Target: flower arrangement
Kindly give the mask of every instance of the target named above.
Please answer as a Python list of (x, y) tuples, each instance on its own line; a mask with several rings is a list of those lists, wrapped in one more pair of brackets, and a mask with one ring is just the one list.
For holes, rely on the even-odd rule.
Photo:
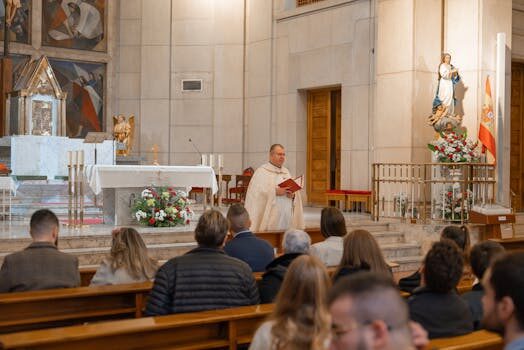
[(441, 210), (440, 217), (446, 220), (452, 221), (469, 220), (469, 210), (472, 204), (472, 191), (468, 189), (465, 193), (464, 201), (462, 201), (463, 195), (461, 191), (460, 184), (456, 183), (451, 186), (449, 186), (443, 190), (441, 194), (442, 196)]
[(189, 224), (194, 215), (192, 209), (188, 206), (189, 202), (186, 192), (174, 189), (170, 187), (148, 187), (143, 190), (139, 199), (136, 200), (133, 206), (133, 215), (140, 224), (156, 227), (170, 227)]
[(466, 133), (458, 133), (454, 131), (448, 132), (441, 132), (438, 140), (433, 143), (428, 144), (428, 148), (435, 154), (439, 162), (453, 163), (462, 162), (477, 162), (480, 158), (478, 152), (474, 149), (477, 147), (477, 143), (473, 143), (472, 141), (467, 139)]

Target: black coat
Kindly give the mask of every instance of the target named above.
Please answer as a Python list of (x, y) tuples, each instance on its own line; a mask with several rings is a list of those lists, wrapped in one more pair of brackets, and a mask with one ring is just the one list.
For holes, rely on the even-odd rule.
[(224, 250), (228, 255), (244, 261), (251, 267), (252, 271), (257, 272), (264, 271), (265, 267), (274, 259), (274, 249), (267, 241), (259, 238), (249, 231), (245, 231), (237, 234), (233, 239), (226, 243)]
[(462, 298), (465, 300), (469, 307), (473, 318), (474, 329), (477, 330), (482, 328), (481, 322), (483, 317), (483, 309), (481, 300), (484, 294), (484, 291), (482, 286), (479, 282), (473, 286), (471, 291), (462, 294)]
[(157, 271), (152, 291), (145, 310), (147, 315), (158, 315), (209, 310), (258, 304), (259, 296), (254, 277), (250, 268), (247, 264), (235, 258), (229, 257), (220, 249), (199, 247), (183, 255), (169, 260)]
[(408, 302), (411, 320), (420, 323), (428, 333), (430, 339), (436, 338), (457, 336), (469, 333), (473, 331), (473, 320), (468, 306), (464, 300), (454, 291), (447, 293), (436, 293), (431, 291), (425, 287), (416, 288)]
[(266, 267), (266, 271), (263, 275), (259, 285), (261, 303), (272, 303), (279, 291), (286, 272), (289, 266), (293, 260), (303, 254), (299, 253), (289, 253), (281, 256), (275, 259)]

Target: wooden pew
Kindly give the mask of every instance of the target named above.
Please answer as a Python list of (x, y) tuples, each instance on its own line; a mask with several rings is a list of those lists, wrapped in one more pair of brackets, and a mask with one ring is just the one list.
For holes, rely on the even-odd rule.
[(466, 335), (454, 337), (435, 339), (431, 340), (427, 350), (439, 349), (444, 350), (502, 350), (504, 346), (502, 338), (498, 335), (494, 333), (483, 330), (478, 331)]
[(135, 317), (141, 317), (146, 300), (152, 287), (151, 281), (142, 283), (107, 286), (85, 287), (9, 293), (0, 293), (0, 333), (11, 332), (21, 330), (50, 327), (60, 325), (68, 325), (81, 323), (93, 320)]
[(0, 335), (0, 349), (73, 349), (77, 350), (88, 349), (167, 349), (214, 349), (218, 348), (237, 349), (237, 345), (250, 343), (257, 328), (273, 310), (274, 304), (250, 306), (219, 310), (126, 320), (57, 328)]

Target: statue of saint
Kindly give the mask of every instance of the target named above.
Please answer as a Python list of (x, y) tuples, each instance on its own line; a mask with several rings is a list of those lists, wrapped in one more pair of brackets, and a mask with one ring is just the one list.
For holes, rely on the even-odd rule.
[(130, 116), (128, 122), (123, 115), (118, 115), (118, 117), (114, 116), (113, 117), (114, 126), (113, 131), (113, 136), (117, 142), (117, 146), (116, 155), (128, 156), (131, 151), (134, 132), (135, 116), (133, 115)]
[(455, 93), (454, 95), (455, 86), (460, 80), (460, 76), (457, 69), (451, 64), (451, 55), (445, 52), (442, 56), (441, 62), (438, 68), (438, 73), (439, 77), (437, 91), (433, 102), (432, 115), (428, 119), (428, 123), (433, 126), (436, 131), (439, 132), (443, 131), (447, 128), (449, 128), (449, 122), (455, 127), (460, 125), (462, 121), (462, 116), (455, 115), (454, 111), (455, 103)]

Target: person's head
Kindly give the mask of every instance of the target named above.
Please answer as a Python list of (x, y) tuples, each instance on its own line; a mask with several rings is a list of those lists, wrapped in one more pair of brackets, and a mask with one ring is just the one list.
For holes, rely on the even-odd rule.
[(451, 55), (448, 53), (444, 53), (442, 54), (441, 63), (443, 63), (450, 64), (451, 60)]
[(505, 333), (506, 342), (510, 341), (517, 333), (524, 333), (524, 252), (516, 252), (501, 256), (494, 261), (490, 268), (485, 272), (482, 283), (484, 287), (484, 295), (482, 299), (483, 311), (483, 318), (482, 323), (486, 329), (497, 332), (501, 334)]
[(275, 307), (271, 317), (274, 322), (271, 332), (272, 338), (275, 343), (275, 348), (296, 349), (323, 349), (330, 336), (330, 318), (326, 303), (327, 295), (331, 283), (325, 266), (318, 258), (308, 255), (302, 255), (294, 260), (290, 265), (285, 275), (282, 285), (276, 298)]
[(58, 238), (59, 226), (59, 221), (57, 217), (51, 210), (45, 209), (41, 209), (33, 213), (30, 220), (30, 234), (33, 240), (33, 241), (46, 242), (51, 242), (56, 244)]
[(247, 211), (242, 204), (232, 204), (228, 210), (227, 215), (227, 219), (229, 223), (231, 232), (234, 234), (246, 230), (248, 230), (251, 225), (251, 221), (249, 215)]
[(340, 210), (334, 207), (327, 207), (322, 209), (321, 213), (320, 226), (321, 232), (324, 237), (335, 236), (345, 236), (347, 233), (345, 220), (343, 215)]
[(284, 233), (284, 236), (282, 242), (282, 246), (284, 253), (296, 253), (305, 254), (309, 253), (310, 248), (311, 244), (311, 239), (309, 235), (305, 232), (301, 230), (294, 229), (290, 229)]
[(441, 234), (441, 239), (447, 239), (451, 240), (456, 243), (456, 244), (462, 253), (465, 261), (468, 261), (469, 257), (470, 247), (470, 237), (468, 228), (463, 225), (461, 226), (446, 226), (443, 230)]
[(413, 347), (411, 333), (409, 326), (409, 315), (406, 302), (401, 298), (398, 288), (392, 279), (382, 274), (365, 271), (339, 279), (330, 291), (328, 298), (328, 304), (332, 319), (332, 335), (331, 350), (339, 350), (356, 349), (360, 350), (397, 349), (409, 349)]
[(499, 256), (502, 255), (505, 251), (504, 247), (500, 244), (496, 242), (492, 241), (485, 241), (475, 244), (471, 250), (470, 257), (470, 263), (472, 271), (477, 278), (481, 280), (486, 270), (494, 259)]
[(125, 268), (130, 275), (136, 279), (151, 279), (154, 277), (157, 267), (156, 262), (148, 257), (147, 247), (138, 232), (132, 228), (124, 228), (126, 227), (113, 231), (112, 245), (110, 252), (110, 260), (113, 271), (119, 268)]
[(339, 269), (344, 267), (363, 268), (376, 272), (391, 275), (389, 267), (384, 258), (381, 250), (376, 240), (371, 233), (365, 230), (358, 229), (347, 234), (344, 239), (343, 253), (339, 267)]
[(423, 274), (425, 285), (430, 291), (437, 293), (447, 293), (456, 288), (462, 276), (464, 263), (462, 255), (454, 242), (443, 238), (442, 240), (434, 243), (424, 259), (423, 270)]
[(282, 167), (285, 161), (285, 156), (286, 156), (284, 147), (280, 144), (273, 144), (270, 148), (269, 155), (269, 159), (272, 164), (278, 167)]
[(223, 245), (229, 227), (228, 222), (218, 210), (211, 209), (204, 212), (199, 219), (195, 229), (195, 239), (200, 247), (218, 248)]

